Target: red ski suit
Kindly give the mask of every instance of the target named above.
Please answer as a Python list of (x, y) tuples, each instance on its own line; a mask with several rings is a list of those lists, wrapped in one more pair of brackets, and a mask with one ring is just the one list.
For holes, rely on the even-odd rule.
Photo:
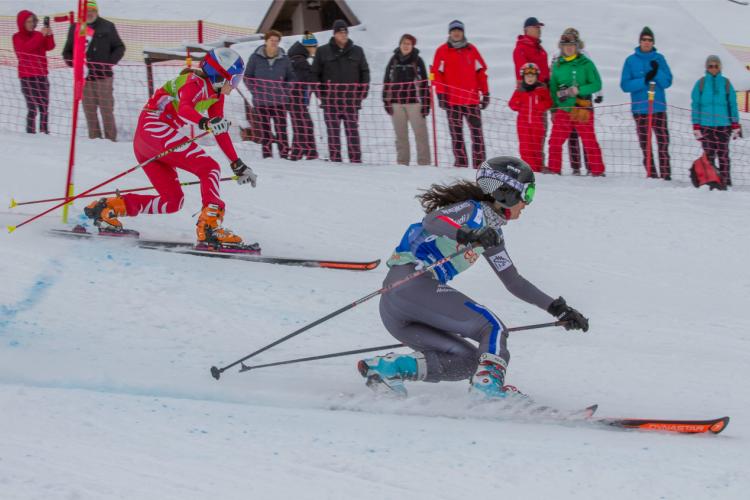
[(549, 91), (545, 85), (540, 85), (530, 91), (519, 89), (515, 91), (509, 102), (510, 109), (518, 112), (517, 123), (517, 130), (519, 141), (520, 157), (536, 172), (541, 172), (543, 165), (543, 154), (545, 135), (545, 112), (550, 109), (553, 103)]
[(446, 94), (447, 105), (456, 106), (477, 105), (481, 102), (479, 94), (488, 95), (487, 66), (481, 55), (474, 45), (470, 43), (461, 48), (453, 48), (445, 43), (437, 49), (434, 58), (432, 71), (437, 94)]
[(513, 52), (513, 57), (515, 69), (515, 80), (521, 81), (520, 71), (522, 66), (527, 63), (533, 63), (537, 65), (540, 71), (538, 79), (541, 82), (547, 84), (550, 78), (550, 71), (547, 53), (541, 45), (541, 40), (533, 38), (527, 35), (519, 35), (517, 41), (516, 46)]
[[(136, 159), (142, 162), (188, 139), (178, 129), (188, 122), (196, 124), (204, 117), (197, 109), (205, 109), (210, 118), (223, 116), (224, 95), (216, 92), (208, 81), (194, 73), (187, 73), (169, 82), (155, 92), (146, 105), (139, 118), (133, 145)], [(146, 165), (143, 169), (159, 195), (126, 194), (122, 196), (126, 204), (128, 217), (142, 213), (159, 214), (176, 212), (182, 207), (184, 196), (178, 179), (177, 168), (190, 172), (199, 178), (203, 206), (214, 203), (223, 209), (224, 203), (219, 196), (220, 165), (203, 150), (194, 142)], [(217, 143), (231, 162), (236, 161), (238, 157), (228, 133), (215, 135)]]

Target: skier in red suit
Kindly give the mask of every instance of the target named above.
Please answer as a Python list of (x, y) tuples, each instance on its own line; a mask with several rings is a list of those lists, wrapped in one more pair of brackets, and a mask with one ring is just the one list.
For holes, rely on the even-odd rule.
[(541, 172), (543, 166), (543, 154), (545, 134), (545, 113), (552, 107), (552, 99), (547, 86), (539, 81), (540, 69), (535, 63), (527, 63), (521, 67), (519, 74), (522, 82), (511, 98), (509, 105), (511, 109), (518, 112), (517, 126), (520, 154), (523, 160), (536, 172)]
[[(238, 157), (228, 133), (230, 122), (223, 117), (224, 99), (242, 79), (244, 64), (238, 53), (228, 48), (218, 48), (209, 52), (202, 61), (200, 70), (186, 69), (175, 79), (168, 82), (154, 93), (140, 114), (133, 145), (137, 161), (143, 162), (188, 139), (178, 130), (185, 124), (192, 123), (213, 133), (219, 146), (228, 159), (239, 184), (250, 183), (255, 188), (257, 176)], [(177, 175), (177, 167), (199, 177), (203, 208), (197, 224), (197, 238), (199, 243), (215, 247), (238, 245), (242, 243), (241, 238), (222, 226), (225, 206), (219, 195), (220, 165), (194, 142), (146, 165), (143, 169), (157, 191), (157, 195), (128, 194), (111, 198), (103, 198), (86, 207), (85, 212), (103, 231), (124, 232), (118, 217), (135, 216), (142, 213), (155, 214), (174, 213), (182, 207), (184, 197)]]

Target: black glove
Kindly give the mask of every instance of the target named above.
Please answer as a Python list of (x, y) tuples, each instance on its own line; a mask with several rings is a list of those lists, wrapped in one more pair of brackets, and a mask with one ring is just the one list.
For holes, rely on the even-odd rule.
[(437, 94), (438, 97), (439, 107), (444, 110), (446, 109), (448, 105), (447, 100), (445, 96), (445, 94)]
[(645, 75), (645, 82), (648, 83), (652, 81), (658, 72), (659, 66), (658, 62), (656, 60), (652, 60), (650, 64), (652, 69)]
[(602, 102), (603, 102), (603, 95), (597, 95), (594, 100), (594, 103), (599, 104)]
[(490, 95), (488, 94), (484, 94), (482, 98), (481, 105), (481, 109), (483, 110), (487, 108), (489, 106), (490, 102)]
[(242, 160), (238, 158), (238, 159), (231, 163), (230, 165), (234, 174), (237, 176), (237, 183), (241, 185), (248, 183), (250, 183), (252, 187), (256, 187), (257, 181), (257, 176), (251, 168), (244, 164)]
[(384, 108), (387, 114), (391, 116), (393, 115), (393, 108), (392, 104), (388, 102), (384, 102)]
[(429, 101), (427, 102), (423, 102), (421, 106), (421, 116), (423, 117), (427, 117), (430, 113), (430, 103)]
[(480, 229), (471, 229), (465, 225), (458, 229), (456, 240), (459, 244), (464, 245), (478, 243), (486, 249), (499, 245), (500, 241), (499, 235), (495, 229), (489, 227), (485, 227)]
[(566, 322), (564, 326), (566, 330), (582, 330), (587, 333), (589, 326), (588, 319), (575, 309), (567, 305), (565, 298), (559, 297), (552, 302), (548, 308), (548, 312), (559, 319), (561, 321)]

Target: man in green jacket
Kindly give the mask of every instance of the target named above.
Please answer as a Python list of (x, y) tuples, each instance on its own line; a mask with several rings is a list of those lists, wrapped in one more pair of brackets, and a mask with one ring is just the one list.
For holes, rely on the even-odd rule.
[(599, 145), (596, 138), (594, 127), (594, 117), (592, 113), (592, 95), (602, 89), (601, 79), (593, 62), (580, 51), (581, 41), (573, 30), (566, 30), (559, 42), (561, 54), (551, 69), (550, 88), (554, 104), (553, 127), (549, 144), (549, 172), (560, 175), (562, 167), (562, 146), (569, 136), (572, 130), (576, 130), (581, 138), (592, 176), (603, 176), (605, 170)]

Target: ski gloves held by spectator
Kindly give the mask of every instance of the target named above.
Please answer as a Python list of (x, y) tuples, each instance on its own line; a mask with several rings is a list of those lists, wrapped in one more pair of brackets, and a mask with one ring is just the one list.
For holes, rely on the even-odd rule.
[(656, 60), (652, 60), (650, 63), (651, 69), (645, 76), (645, 83), (648, 85), (655, 77), (657, 73), (659, 68), (659, 64)]
[(559, 297), (553, 301), (548, 308), (548, 312), (559, 319), (561, 321), (566, 322), (564, 326), (566, 330), (583, 330), (583, 332), (587, 332), (589, 328), (589, 323), (587, 318), (583, 316), (580, 312), (573, 308), (568, 306), (564, 298)]
[(576, 97), (579, 93), (578, 87), (567, 87), (566, 85), (562, 85), (558, 87), (557, 95), (558, 99), (564, 99), (570, 97)]
[(240, 159), (238, 159), (233, 162), (230, 165), (235, 176), (237, 176), (237, 183), (241, 185), (248, 183), (250, 183), (253, 188), (255, 188), (257, 184), (257, 174), (255, 174), (251, 168), (244, 164), (244, 162)]
[[(731, 139), (735, 140), (743, 137), (742, 128), (739, 123), (731, 123)], [(693, 124), (693, 130), (694, 136), (696, 140), (700, 141), (704, 138), (700, 124)]]

